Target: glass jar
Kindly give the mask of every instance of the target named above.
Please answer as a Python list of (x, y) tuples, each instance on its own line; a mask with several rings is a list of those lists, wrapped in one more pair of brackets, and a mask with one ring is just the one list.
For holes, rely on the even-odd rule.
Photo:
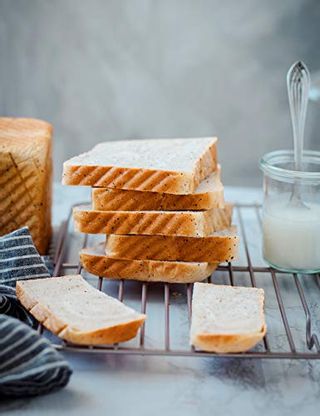
[(303, 155), (303, 171), (294, 171), (294, 158), (293, 151), (281, 150), (266, 154), (260, 161), (260, 167), (264, 174), (264, 196), (262, 216), (263, 224), (263, 257), (269, 265), (283, 271), (298, 273), (320, 273), (320, 152), (314, 151), (305, 151)]

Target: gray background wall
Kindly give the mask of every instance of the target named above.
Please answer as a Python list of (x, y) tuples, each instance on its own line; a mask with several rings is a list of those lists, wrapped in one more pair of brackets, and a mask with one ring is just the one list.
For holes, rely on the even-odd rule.
[[(220, 138), (220, 155), (225, 183), (236, 185), (259, 185), (261, 180), (257, 165), (258, 158), (268, 150), (291, 147), (291, 131), (287, 100), (285, 80), (286, 71), (294, 60), (304, 59), (312, 71), (320, 70), (320, 2), (316, 0), (224, 0), (148, 0), (0, 0), (0, 114), (5, 115), (38, 117), (52, 122), (55, 127), (55, 146), (54, 150), (56, 178), (60, 177), (62, 160), (88, 149), (98, 142), (107, 139), (159, 137), (187, 137), (217, 134)], [(309, 109), (306, 144), (308, 148), (320, 149), (318, 136), (320, 103), (313, 103)]]

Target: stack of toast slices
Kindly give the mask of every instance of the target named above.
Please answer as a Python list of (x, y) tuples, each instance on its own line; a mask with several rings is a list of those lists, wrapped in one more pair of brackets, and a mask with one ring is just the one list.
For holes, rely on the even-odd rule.
[[(195, 283), (192, 302), (192, 319), (190, 333), (190, 343), (198, 349), (220, 353), (231, 352), (241, 352), (251, 348), (264, 337), (266, 329), (263, 310), (264, 294), (261, 289), (213, 285), (200, 282), (210, 276), (219, 263), (232, 261), (236, 255), (239, 242), (236, 228), (232, 223), (232, 205), (224, 201), (224, 190), (221, 180), (221, 168), (217, 161), (217, 138), (196, 138), (192, 139), (162, 139), (119, 141), (100, 143), (89, 152), (73, 158), (64, 163), (63, 184), (92, 186), (92, 206), (79, 206), (74, 209), (73, 216), (76, 228), (79, 232), (106, 235), (105, 241), (94, 247), (82, 249), (80, 259), (85, 270), (94, 275), (114, 279), (128, 279), (152, 282)], [(146, 317), (92, 287), (80, 276), (67, 276), (59, 278), (17, 283), (17, 293), (20, 300), (31, 313), (50, 330), (67, 341), (82, 344), (99, 344), (119, 342), (133, 338)]]
[(79, 254), (84, 269), (95, 275), (115, 279), (127, 279), (181, 283), (191, 283), (204, 280), (214, 271), (219, 263), (231, 261), (237, 254), (238, 240), (235, 226), (232, 226), (232, 205), (224, 201), (224, 190), (221, 180), (221, 168), (217, 160), (217, 138), (207, 137), (203, 138), (134, 140), (100, 143), (90, 151), (64, 162), (63, 183), (67, 185), (83, 185), (92, 187), (92, 206), (79, 206), (74, 209), (73, 216), (76, 229), (84, 233), (106, 235), (106, 242), (96, 247), (86, 248)]

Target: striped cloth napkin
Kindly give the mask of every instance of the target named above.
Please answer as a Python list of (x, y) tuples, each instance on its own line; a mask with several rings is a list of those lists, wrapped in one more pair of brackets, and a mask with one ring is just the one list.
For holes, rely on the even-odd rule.
[(0, 238), (0, 396), (31, 396), (50, 392), (66, 385), (71, 375), (72, 371), (62, 355), (57, 352), (44, 337), (40, 336), (32, 327), (36, 325), (35, 321), (22, 306), (17, 299), (14, 288), (17, 280), (50, 277), (48, 268), (34, 246), (31, 235), (26, 227)]

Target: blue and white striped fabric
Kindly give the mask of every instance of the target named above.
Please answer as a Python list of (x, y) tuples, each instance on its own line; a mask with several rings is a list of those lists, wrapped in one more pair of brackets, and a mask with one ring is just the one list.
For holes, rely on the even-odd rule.
[(16, 280), (20, 280), (34, 278), (51, 277), (43, 260), (34, 246), (32, 238), (27, 227), (24, 227), (0, 238), (0, 284), (4, 284), (15, 287)]
[(48, 269), (33, 244), (32, 238), (27, 228), (23, 228), (0, 238), (0, 396), (31, 396), (50, 392), (66, 385), (72, 372), (68, 364), (58, 352), (52, 347), (48, 341), (31, 328), (36, 325), (36, 321), (30, 316), (17, 299), (14, 287), (17, 280), (41, 278), (50, 277)]
[(14, 318), (4, 315), (0, 315), (0, 396), (6, 396), (17, 397), (38, 395), (50, 392), (65, 386), (68, 382), (72, 372), (67, 362), (63, 359), (62, 355), (57, 352), (44, 337), (40, 336), (36, 331)]
[[(28, 325), (32, 327), (37, 327), (37, 322), (24, 308), (20, 303), (17, 298), (15, 289), (11, 287), (8, 287), (4, 285), (0, 285), (0, 314), (5, 314), (16, 318), (24, 322)], [(0, 273), (1, 275), (1, 270)]]

